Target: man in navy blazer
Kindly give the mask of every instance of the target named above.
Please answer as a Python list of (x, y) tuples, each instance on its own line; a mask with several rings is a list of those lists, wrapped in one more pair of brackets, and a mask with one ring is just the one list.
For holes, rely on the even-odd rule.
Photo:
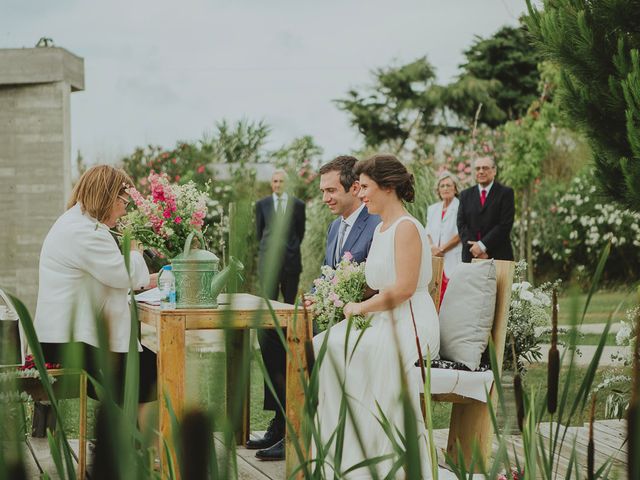
[(330, 224), (327, 234), (325, 257), (323, 264), (334, 268), (346, 252), (351, 253), (354, 261), (359, 263), (366, 260), (372, 242), (374, 230), (380, 221), (379, 216), (369, 214), (368, 210), (358, 197), (359, 187), (359, 182), (352, 169), (358, 159), (350, 156), (340, 156), (320, 168), (320, 187), (323, 201), (338, 218)]
[(496, 169), (495, 161), (488, 157), (481, 157), (476, 160), (474, 166), (477, 185), (463, 190), (460, 195), (457, 223), (458, 231), (462, 244), (462, 262), (471, 262), (472, 258), (491, 258), (501, 260), (513, 260), (513, 252), (510, 238), (510, 234), (514, 221), (515, 208), (514, 199), (514, 190), (495, 181)]

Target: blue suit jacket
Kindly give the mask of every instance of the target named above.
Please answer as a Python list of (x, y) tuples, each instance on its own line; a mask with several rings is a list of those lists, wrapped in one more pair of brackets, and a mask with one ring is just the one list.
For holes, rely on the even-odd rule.
[[(346, 251), (350, 252), (353, 256), (354, 261), (359, 263), (365, 261), (368, 255), (376, 226), (380, 223), (380, 216), (370, 214), (365, 206), (357, 218), (340, 252), (340, 258)], [(340, 223), (342, 217), (339, 217), (330, 224), (327, 235), (326, 250), (325, 257), (323, 265), (328, 265), (335, 269), (334, 255), (339, 232)]]

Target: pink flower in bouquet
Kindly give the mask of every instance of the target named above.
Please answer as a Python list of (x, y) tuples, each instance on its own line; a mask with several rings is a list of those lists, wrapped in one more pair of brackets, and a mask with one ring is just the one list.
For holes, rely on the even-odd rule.
[(171, 209), (169, 208), (168, 208), (163, 211), (163, 217), (166, 219), (170, 219), (172, 215)]
[(182, 218), (180, 216), (176, 216), (176, 218), (174, 220), (175, 223), (180, 224), (182, 222)]
[(197, 227), (202, 227), (204, 223), (204, 219), (206, 215), (206, 210), (195, 210), (191, 217), (190, 224)]
[(164, 220), (155, 215), (151, 215), (149, 218), (151, 224), (153, 229), (156, 233), (159, 233), (164, 223)]
[(144, 203), (144, 198), (141, 193), (134, 188), (132, 187), (126, 190), (126, 191), (129, 195), (137, 207), (141, 207)]
[(205, 172), (206, 168), (204, 165), (202, 165), (197, 168), (197, 172), (201, 174)]

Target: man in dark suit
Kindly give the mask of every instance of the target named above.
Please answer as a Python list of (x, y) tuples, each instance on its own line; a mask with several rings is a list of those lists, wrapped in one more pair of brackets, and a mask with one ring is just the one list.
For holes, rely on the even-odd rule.
[[(285, 190), (286, 174), (283, 170), (276, 170), (271, 177), (272, 194), (256, 202), (256, 215), (257, 237), (259, 241), (259, 253), (258, 272), (263, 295), (276, 301), (281, 291), (285, 303), (295, 303), (302, 266), (300, 248), (305, 232), (305, 204), (300, 200), (287, 194)], [(263, 438), (252, 439), (247, 442), (247, 449), (266, 449), (277, 444), (285, 437), (285, 419), (278, 405), (278, 400), (285, 408), (286, 360), (286, 351), (275, 329), (259, 330), (258, 338), (264, 363), (274, 388), (277, 398), (273, 396), (265, 381), (263, 409), (276, 411)], [(273, 460), (284, 458), (284, 445), (281, 452), (275, 452)]]
[(457, 221), (458, 232), (463, 246), (462, 253), (462, 262), (469, 262), (474, 258), (490, 258), (502, 260), (513, 260), (513, 253), (510, 238), (510, 234), (514, 221), (515, 207), (513, 190), (495, 181), (496, 171), (495, 162), (489, 156), (476, 159), (474, 166), (477, 185), (466, 189), (461, 192)]

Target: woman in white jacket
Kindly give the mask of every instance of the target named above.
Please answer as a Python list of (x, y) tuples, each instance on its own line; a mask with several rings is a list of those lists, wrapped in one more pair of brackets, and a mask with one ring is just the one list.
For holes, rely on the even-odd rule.
[[(155, 284), (156, 275), (150, 275), (141, 252), (132, 245), (130, 260), (130, 276), (127, 271), (122, 253), (110, 231), (116, 224), (118, 218), (125, 214), (129, 199), (126, 190), (133, 182), (123, 170), (107, 165), (97, 165), (86, 171), (75, 186), (65, 212), (57, 219), (44, 240), (39, 262), (39, 290), (34, 325), (47, 362), (63, 363), (64, 352), (72, 345), (81, 355), (81, 367), (100, 381), (104, 379), (98, 361), (98, 323), (103, 322), (108, 338), (108, 347), (112, 353), (115, 391), (111, 393), (117, 401), (122, 401), (125, 364), (125, 354), (129, 349), (130, 336), (135, 334), (140, 357), (140, 402), (148, 402), (156, 399), (156, 359), (154, 353), (139, 344), (137, 328), (132, 332), (128, 296), (129, 287), (137, 289)], [(95, 392), (90, 385), (89, 394), (95, 398)]]
[(457, 215), (459, 204), (458, 196), (459, 190), (455, 177), (450, 172), (443, 172), (436, 181), (436, 188), (437, 194), (441, 201), (428, 206), (426, 229), (432, 255), (444, 257), (444, 268), (440, 300), (442, 301), (451, 273), (461, 261), (462, 255), (462, 247), (457, 228)]

